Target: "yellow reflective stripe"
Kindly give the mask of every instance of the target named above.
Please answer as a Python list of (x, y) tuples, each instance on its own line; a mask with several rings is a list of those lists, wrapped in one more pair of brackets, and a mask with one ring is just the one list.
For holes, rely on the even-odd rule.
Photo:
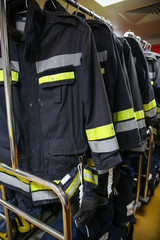
[[(75, 183), (79, 177), (79, 171), (76, 176), (72, 182), (66, 190), (65, 193), (68, 194), (69, 192), (72, 188)], [(77, 183), (73, 190), (69, 196), (67, 195), (68, 196), (69, 200), (73, 195), (77, 189), (79, 185), (80, 181), (79, 179), (78, 184)]]
[(60, 180), (55, 180), (52, 182), (56, 182), (54, 183), (59, 184)]
[(22, 177), (16, 176), (16, 172), (15, 174), (13, 173), (11, 173), (8, 171), (0, 168), (0, 171), (8, 174), (9, 175), (13, 176), (17, 178), (23, 182), (27, 184), (31, 183), (29, 182), (31, 181), (27, 180), (26, 179)]
[(154, 81), (151, 81), (152, 86), (154, 83)]
[(107, 125), (106, 125), (91, 129), (86, 129), (86, 133), (88, 140), (89, 141), (103, 139), (115, 136), (115, 132), (113, 124), (112, 123)]
[(154, 98), (152, 101), (147, 104), (143, 104), (143, 107), (144, 111), (148, 111), (154, 108), (155, 106), (156, 108), (156, 102)]
[(157, 135), (157, 129), (156, 129), (152, 127), (153, 131), (154, 134)]
[(87, 158), (87, 165), (91, 167), (94, 167), (95, 165), (93, 159), (94, 158)]
[(136, 110), (135, 115), (136, 120), (139, 120), (145, 118), (144, 111), (142, 110), (138, 111), (137, 112)]
[(49, 188), (36, 183), (32, 182), (31, 181), (30, 187), (31, 185), (31, 192), (43, 190), (52, 190)]
[[(12, 81), (14, 81), (18, 82), (19, 73), (12, 70), (11, 71), (11, 75)], [(0, 70), (0, 80), (1, 82), (5, 80), (4, 79), (3, 70)]]
[[(98, 175), (93, 174), (90, 170), (84, 169), (84, 180), (85, 180), (92, 183), (96, 185), (98, 185)], [(85, 174), (86, 172), (87, 176)]]
[(115, 123), (116, 122), (127, 120), (135, 117), (133, 108), (128, 109), (117, 112), (113, 113), (113, 117)]
[(158, 106), (157, 109), (157, 113), (160, 113), (160, 108)]
[(105, 74), (105, 68), (101, 68), (101, 73), (104, 74)]
[(58, 81), (69, 79), (74, 79), (75, 77), (75, 76), (74, 72), (63, 72), (65, 73), (61, 73), (45, 76), (44, 76), (40, 78), (39, 79), (39, 84)]

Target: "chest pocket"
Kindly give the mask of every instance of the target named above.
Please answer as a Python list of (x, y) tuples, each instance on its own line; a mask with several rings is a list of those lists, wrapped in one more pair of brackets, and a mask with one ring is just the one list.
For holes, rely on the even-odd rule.
[(68, 85), (73, 84), (75, 80), (75, 71), (74, 66), (70, 65), (70, 66), (61, 67), (54, 69), (50, 69), (39, 74), (38, 79), (39, 84), (43, 90), (42, 95), (43, 96), (47, 94), (48, 98), (50, 96), (55, 103), (61, 103), (62, 101), (62, 88), (63, 88)]

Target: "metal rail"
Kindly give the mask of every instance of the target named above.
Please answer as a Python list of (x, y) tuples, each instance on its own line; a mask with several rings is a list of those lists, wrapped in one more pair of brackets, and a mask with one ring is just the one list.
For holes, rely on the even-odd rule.
[(10, 69), (9, 58), (7, 26), (6, 19), (6, 4), (5, 0), (0, 0), (0, 22), (1, 44), (2, 60), (4, 79), (5, 98), (6, 102), (7, 120), (9, 136), (10, 147), (11, 155), (12, 168), (9, 167), (1, 163), (0, 166), (0, 170), (6, 170), (15, 175), (20, 176), (26, 179), (47, 187), (48, 187), (56, 193), (62, 205), (63, 215), (63, 226), (64, 234), (60, 233), (46, 225), (40, 221), (31, 217), (31, 216), (12, 205), (6, 201), (5, 191), (2, 185), (2, 195), (3, 199), (4, 200), (0, 199), (0, 204), (4, 205), (5, 215), (1, 217), (6, 220), (8, 236), (9, 240), (12, 240), (11, 228), (9, 218), (8, 209), (9, 209), (15, 212), (19, 215), (25, 218), (30, 222), (52, 235), (59, 239), (70, 240), (72, 239), (71, 230), (71, 216), (70, 205), (66, 195), (59, 186), (53, 183), (44, 180), (26, 172), (19, 170), (18, 167), (17, 147), (16, 145), (15, 134), (14, 117), (12, 105), (11, 79), (11, 74)]

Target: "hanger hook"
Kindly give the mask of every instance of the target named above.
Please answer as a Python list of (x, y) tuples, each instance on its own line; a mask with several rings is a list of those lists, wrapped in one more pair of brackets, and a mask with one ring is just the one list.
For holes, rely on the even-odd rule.
[(77, 0), (77, 7), (75, 15), (77, 15), (78, 12), (80, 7), (80, 4)]
[(28, 9), (28, 0), (25, 0), (25, 4)]
[(56, 9), (56, 6), (54, 2), (52, 1), (54, 0), (51, 0), (51, 2), (55, 9)]

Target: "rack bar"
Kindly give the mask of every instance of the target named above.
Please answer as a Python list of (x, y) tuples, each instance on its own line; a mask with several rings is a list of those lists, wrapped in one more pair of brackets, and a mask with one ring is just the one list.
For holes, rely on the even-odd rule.
[[(14, 170), (6, 165), (2, 163), (0, 163), (0, 170), (6, 170), (10, 173), (11, 173), (19, 177), (22, 177), (26, 179), (41, 185), (49, 188), (56, 193), (56, 194), (60, 200), (62, 205), (63, 215), (63, 222), (64, 238), (66, 240), (72, 240), (71, 221), (71, 214), (70, 205), (68, 199), (66, 195), (58, 185), (42, 179), (31, 174), (18, 169)], [(13, 209), (11, 205), (8, 203), (7, 205), (4, 200), (0, 200), (0, 203), (13, 211)], [(28, 219), (28, 215), (26, 213), (25, 217), (27, 216), (28, 221), (32, 220), (29, 217)], [(37, 221), (35, 225), (38, 226), (39, 223), (37, 219)], [(14, 211), (17, 211), (16, 208), (17, 210), (16, 206)], [(42, 228), (42, 225), (39, 225), (40, 228)], [(45, 228), (44, 230), (46, 231), (47, 229)], [(51, 234), (51, 232), (47, 232), (50, 234)], [(59, 238), (62, 239), (64, 239), (63, 238)], [(20, 213), (21, 215), (21, 212)]]
[(68, 3), (74, 7), (78, 8), (80, 10), (90, 16), (98, 20), (104, 21), (105, 23), (111, 26), (112, 26), (111, 22), (107, 19), (106, 21), (104, 18), (105, 17), (100, 16), (94, 12), (95, 11), (89, 9), (78, 3), (78, 1), (72, 0), (63, 0), (63, 1)]
[(12, 104), (11, 82), (10, 66), (9, 61), (8, 39), (7, 28), (6, 17), (5, 0), (0, 0), (0, 18), (1, 26), (0, 24), (1, 38), (1, 45), (2, 57), (2, 61), (4, 80), (5, 99), (6, 103), (7, 119), (10, 147), (11, 157), (11, 161), (13, 170), (17, 169), (18, 167), (18, 161), (17, 150), (15, 134), (14, 118)]
[(141, 179), (142, 165), (143, 158), (143, 154), (141, 154), (139, 160), (139, 169), (138, 173), (137, 186), (137, 191), (136, 200), (136, 204), (138, 204), (140, 192)]

